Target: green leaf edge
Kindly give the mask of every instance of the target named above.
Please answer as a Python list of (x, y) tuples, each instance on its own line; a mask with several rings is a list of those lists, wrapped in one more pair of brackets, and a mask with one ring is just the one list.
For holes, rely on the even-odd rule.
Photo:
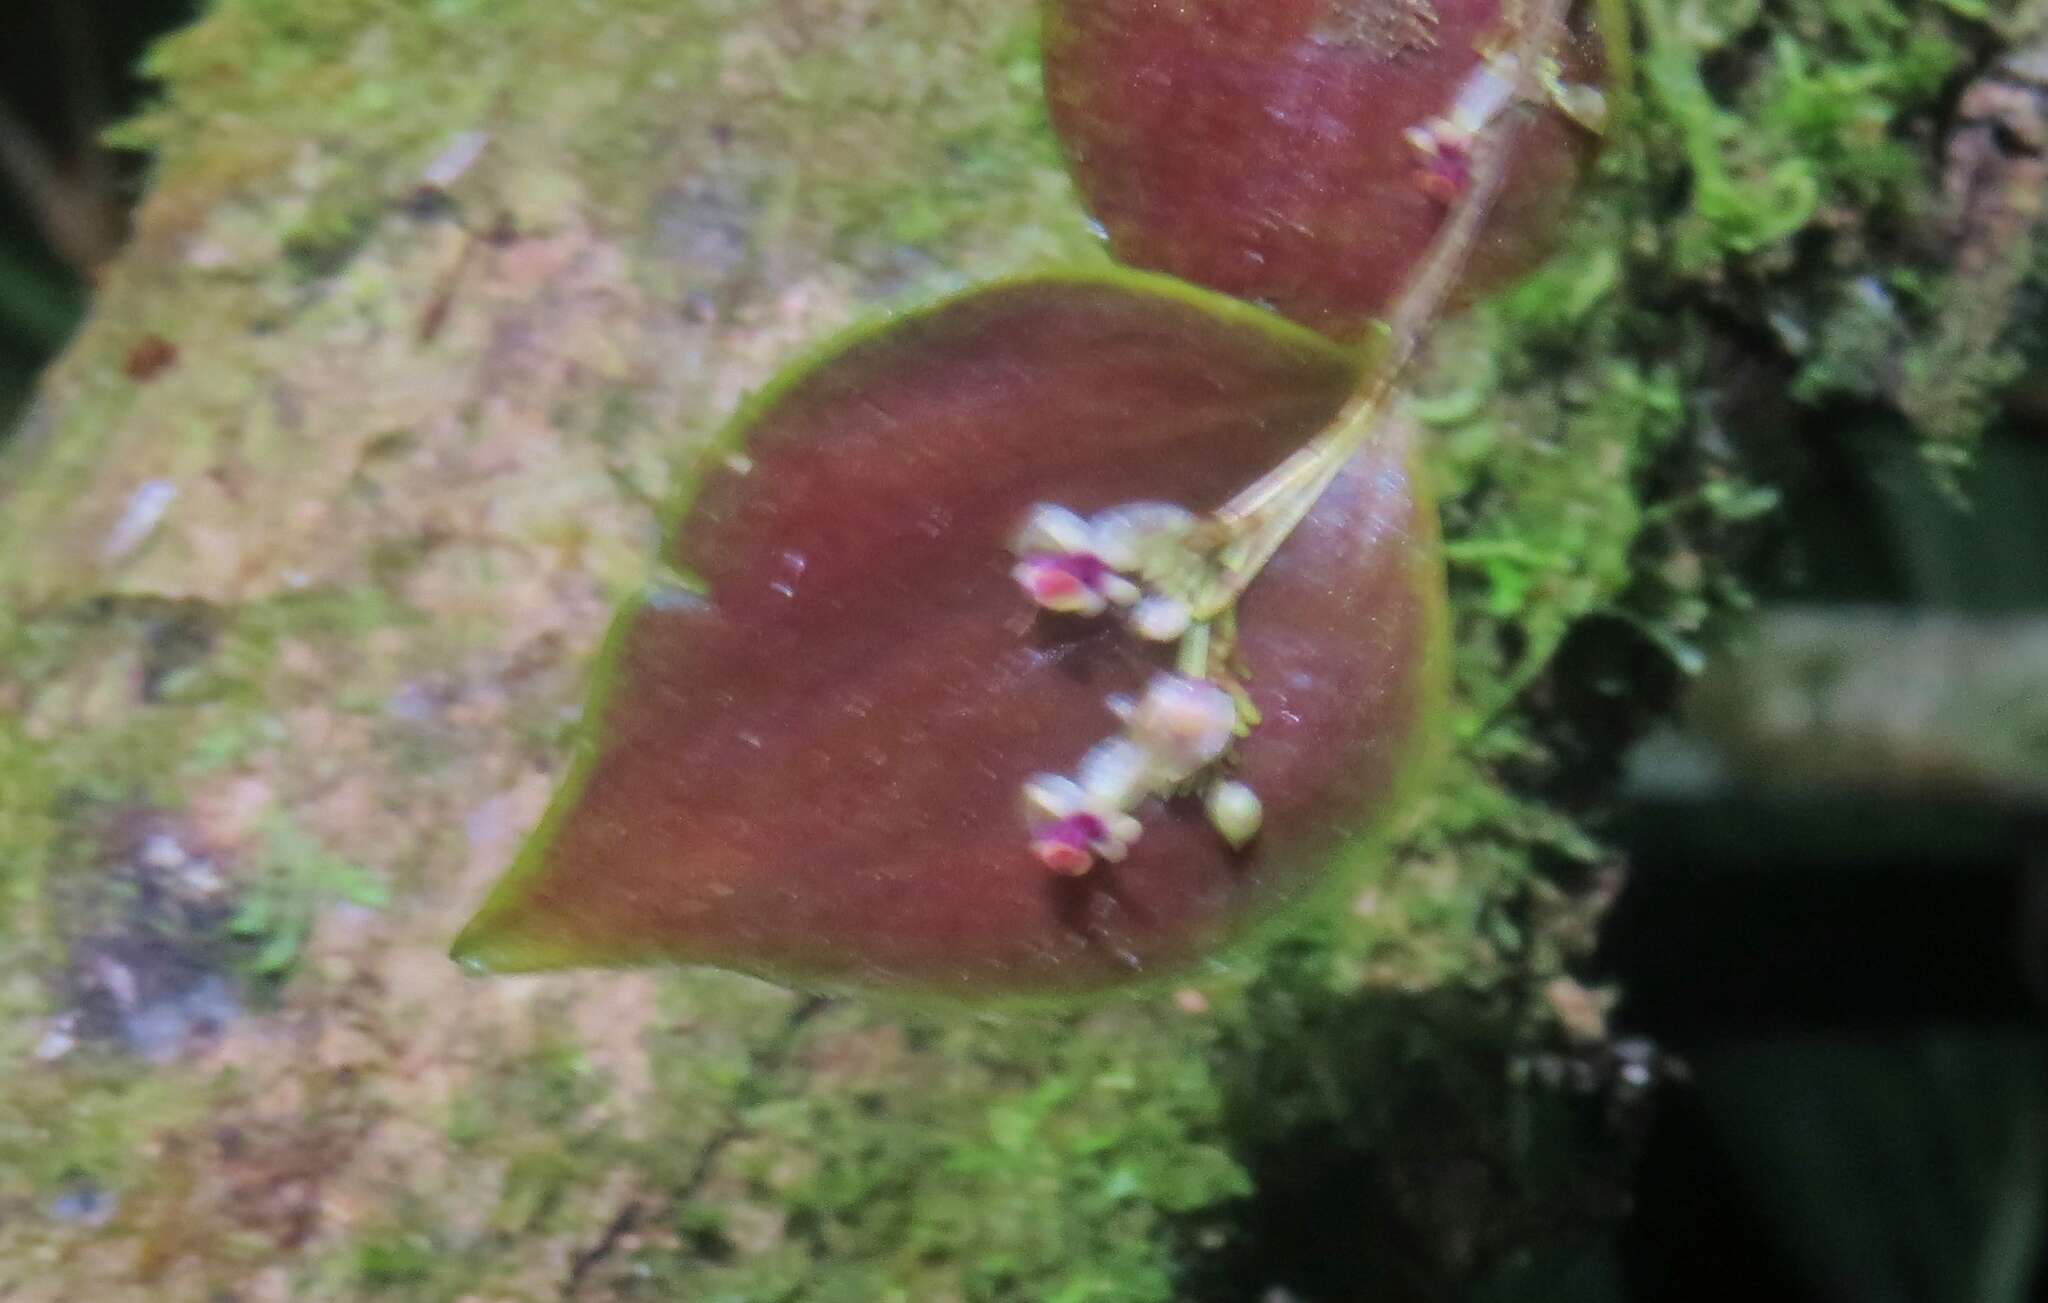
[[(1164, 274), (1119, 267), (1053, 268), (990, 281), (906, 308), (892, 309), (833, 334), (811, 348), (739, 404), (730, 418), (706, 444), (664, 515), (660, 556), (668, 557), (709, 473), (742, 447), (758, 421), (822, 366), (894, 330), (925, 322), (965, 302), (995, 293), (1044, 286), (1112, 287), (1192, 307), (1355, 371), (1362, 369), (1365, 353), (1251, 303)], [(631, 624), (648, 603), (678, 589), (699, 593), (702, 582), (663, 563), (639, 591), (620, 602), (595, 661), (569, 766), (538, 825), (450, 946), (450, 957), (472, 975), (510, 975), (581, 969), (698, 966), (676, 956), (623, 947), (608, 955), (553, 939), (501, 931), (500, 920), (518, 907), (528, 886), (542, 875), (557, 833), (579, 803), (599, 753), (603, 722), (623, 677), (617, 672)], [(1383, 811), (1336, 856), (1321, 885), (1256, 923), (1226, 949), (1229, 954), (1246, 953), (1270, 942), (1287, 922), (1330, 902), (1393, 840), (1390, 825), (1435, 768), (1442, 749), (1430, 721), (1446, 719), (1449, 693), (1448, 617), (1444, 564), (1438, 546), (1419, 550), (1428, 601), (1425, 665), (1418, 674), (1418, 725)], [(892, 982), (884, 988), (852, 987), (907, 1004), (1066, 1008), (1092, 999), (1145, 992), (1192, 976), (1186, 966), (1169, 966), (1168, 970), (1113, 987), (1066, 992), (986, 993)], [(829, 986), (792, 971), (765, 966), (741, 972), (783, 985), (809, 990)], [(1413, 451), (1408, 459), (1424, 521), (1435, 535), (1433, 501)]]

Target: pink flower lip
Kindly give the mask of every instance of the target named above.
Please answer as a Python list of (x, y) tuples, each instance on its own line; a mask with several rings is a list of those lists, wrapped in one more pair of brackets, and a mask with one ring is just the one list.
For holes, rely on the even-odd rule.
[(1428, 162), (1419, 173), (1418, 184), (1430, 196), (1446, 203), (1452, 202), (1471, 185), (1471, 160), (1465, 150), (1449, 146)]
[(1015, 579), (1035, 604), (1048, 610), (1089, 615), (1099, 614), (1113, 601), (1121, 602), (1130, 594), (1113, 569), (1100, 557), (1090, 552), (1040, 553), (1028, 554), (1012, 571)]
[(1082, 589), (1098, 591), (1110, 570), (1100, 558), (1090, 553), (1039, 553), (1025, 558), (1021, 566), (1045, 586), (1064, 585), (1075, 591)]
[(1063, 876), (1083, 876), (1093, 867), (1095, 860), (1093, 845), (1106, 839), (1108, 831), (1103, 819), (1085, 812), (1079, 812), (1041, 827), (1035, 832), (1031, 848), (1034, 855), (1047, 869)]
[(1038, 558), (1045, 563), (1059, 566), (1080, 583), (1091, 589), (1100, 589), (1111, 568), (1099, 557), (1092, 553), (1081, 552)]
[(1470, 134), (1451, 122), (1443, 119), (1433, 119), (1429, 123), (1409, 129), (1406, 134), (1408, 142), (1419, 158), (1413, 176), (1416, 187), (1435, 201), (1446, 204), (1454, 203), (1471, 185), (1473, 164)]

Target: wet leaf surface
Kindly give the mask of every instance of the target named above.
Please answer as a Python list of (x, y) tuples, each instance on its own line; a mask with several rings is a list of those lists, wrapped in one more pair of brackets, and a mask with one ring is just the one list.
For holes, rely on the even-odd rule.
[(1117, 724), (1104, 698), (1140, 688), (1171, 653), (1139, 645), (1116, 625), (1037, 615), (1012, 582), (1006, 542), (1032, 504), (1053, 500), (1083, 511), (1146, 498), (1211, 509), (1313, 435), (1343, 400), (1356, 366), (1348, 355), (1274, 317), (1154, 278), (1112, 273), (1002, 283), (856, 337), (793, 372), (743, 413), (674, 532), (668, 558), (677, 574), (621, 614), (597, 688), (593, 736), (540, 832), (457, 945), (458, 958), (491, 971), (658, 961), (715, 963), (805, 984), (867, 984), (956, 993), (1050, 994), (1100, 988), (1167, 971), (1208, 954), (1308, 888), (1381, 825), (1438, 689), (1441, 581), (1432, 510), (1413, 482), (1404, 439), (1363, 452), (1242, 603), (1240, 638), (1263, 722), (1239, 748), (1239, 773), (1266, 801), (1266, 830), (1244, 853), (1230, 851), (1191, 799), (1141, 810), (1147, 830), (1128, 860), (1075, 880), (1053, 877), (1029, 853), (1017, 793), (1033, 772), (1065, 770)]
[[(1076, 180), (1120, 260), (1254, 300), (1338, 338), (1355, 337), (1392, 302), (1444, 220), (1448, 203), (1418, 180), (1423, 158), (1404, 133), (1448, 112), (1481, 60), (1478, 46), (1502, 39), (1501, 0), (1190, 0), (1053, 0), (1046, 27), (1046, 83), (1052, 116)], [(1467, 292), (1481, 294), (1529, 270), (1549, 249), (1575, 183), (1590, 161), (1597, 139), (1556, 112), (1543, 112), (1524, 126), (1507, 181), (1468, 272)], [(1568, 78), (1589, 79), (1601, 68), (1597, 38), (1581, 30), (1564, 59)]]

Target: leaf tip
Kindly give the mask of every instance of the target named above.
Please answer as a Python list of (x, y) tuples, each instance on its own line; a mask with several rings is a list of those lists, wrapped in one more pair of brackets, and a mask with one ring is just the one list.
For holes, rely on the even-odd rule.
[(449, 957), (469, 975), (484, 976), (537, 972), (591, 962), (588, 956), (579, 955), (567, 938), (554, 934), (519, 911), (493, 902), (485, 906), (458, 934), (450, 946)]
[(486, 976), (504, 972), (497, 956), (501, 946), (491, 921), (486, 915), (480, 915), (462, 929), (450, 945), (449, 957), (468, 974), (475, 976)]

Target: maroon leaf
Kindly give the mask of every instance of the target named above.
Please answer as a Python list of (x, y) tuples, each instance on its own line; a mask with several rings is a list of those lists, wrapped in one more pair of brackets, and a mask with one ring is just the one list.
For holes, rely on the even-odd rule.
[[(1052, 117), (1078, 184), (1120, 259), (1257, 301), (1338, 338), (1354, 338), (1398, 293), (1445, 218), (1447, 197), (1407, 132), (1448, 113), (1481, 61), (1479, 43), (1502, 40), (1501, 0), (1050, 0), (1046, 33), (1046, 81)], [(1481, 294), (1531, 268), (1550, 247), (1572, 188), (1593, 156), (1597, 138), (1555, 111), (1539, 114), (1520, 134), (1506, 183), (1466, 275), (1467, 295)], [(1584, 82), (1601, 76), (1599, 41), (1582, 26), (1565, 55), (1565, 76)]]
[(788, 377), (743, 413), (676, 530), (669, 559), (689, 580), (656, 587), (620, 615), (596, 690), (594, 733), (540, 831), (457, 945), (458, 958), (492, 971), (657, 961), (719, 964), (801, 983), (881, 985), (963, 993), (1071, 993), (1163, 972), (1206, 954), (1314, 884), (1381, 826), (1440, 687), (1441, 574), (1431, 508), (1412, 480), (1405, 448), (1385, 444), (1362, 453), (1241, 603), (1241, 643), (1264, 722), (1240, 745), (1240, 774), (1265, 798), (1265, 831), (1242, 853), (1230, 851), (1191, 799), (1141, 810), (1146, 829), (1129, 860), (1063, 879), (1031, 857), (1018, 792), (1034, 772), (1065, 770), (1117, 725), (1105, 696), (1139, 689), (1164, 658), (1115, 625), (1037, 614), (1011, 580), (1007, 539), (1033, 504), (1051, 500), (1085, 511), (1145, 498), (1209, 510), (1306, 441), (1337, 408), (1356, 375), (1349, 355), (1268, 314), (1154, 277), (1117, 273), (1033, 278), (984, 289), (856, 337)]

